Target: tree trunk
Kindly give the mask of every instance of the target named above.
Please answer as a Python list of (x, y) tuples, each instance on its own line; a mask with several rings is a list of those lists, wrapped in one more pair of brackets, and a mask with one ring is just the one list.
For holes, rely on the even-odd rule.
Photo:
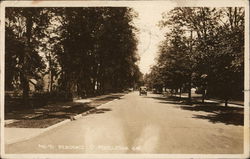
[(53, 86), (53, 73), (52, 68), (51, 64), (52, 66), (51, 62), (52, 64), (51, 60), (51, 56), (49, 52), (49, 56), (48, 59), (49, 63), (50, 77), (50, 81), (49, 88), (49, 92), (50, 92), (54, 89), (52, 88)]
[(228, 105), (228, 99), (226, 97), (225, 102), (225, 107), (229, 106)]
[(104, 84), (105, 86), (105, 81), (103, 76), (101, 76), (100, 79), (100, 93), (103, 94), (105, 93), (105, 87)]
[(27, 42), (26, 40), (27, 46), (24, 52), (23, 59), (23, 68), (21, 77), (22, 87), (23, 95), (22, 93), (23, 103), (25, 107), (29, 107), (30, 106), (29, 99), (29, 82), (28, 75), (29, 67), (28, 60), (27, 58), (30, 53), (32, 48), (31, 47), (31, 35), (33, 22), (32, 21), (32, 14), (31, 14), (28, 12), (25, 17), (26, 17), (26, 34)]
[(180, 86), (180, 98), (181, 100), (182, 89)]
[(203, 90), (202, 95), (202, 103), (204, 103), (205, 99), (205, 90)]
[(190, 102), (192, 97), (191, 96), (191, 81), (189, 81), (188, 86), (188, 99)]
[(52, 69), (50, 72), (50, 87), (49, 92), (53, 91), (53, 78)]
[(21, 79), (22, 77), (22, 94), (23, 104), (25, 108), (29, 107), (30, 106), (29, 99), (29, 82), (27, 78), (26, 79), (25, 75), (22, 75)]

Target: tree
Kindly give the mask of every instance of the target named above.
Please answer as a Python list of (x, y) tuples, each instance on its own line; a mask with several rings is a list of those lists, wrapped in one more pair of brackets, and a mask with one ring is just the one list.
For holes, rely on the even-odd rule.
[[(131, 8), (121, 7), (122, 8), (103, 7), (91, 8), (7, 8), (6, 27), (6, 53), (7, 65), (6, 69), (11, 70), (6, 77), (13, 81), (18, 78), (22, 87), (24, 103), (28, 106), (29, 84), (30, 78), (40, 78), (48, 73), (50, 77), (49, 91), (58, 91), (63, 92), (66, 99), (72, 100), (72, 96), (85, 97), (112, 91), (120, 91), (126, 88), (134, 86), (140, 79), (142, 75), (137, 65), (138, 58), (137, 49), (136, 28), (134, 27), (133, 20), (137, 15)], [(13, 86), (13, 82), (6, 82), (6, 86), (11, 89)], [(53, 90), (55, 83), (59, 84), (56, 90)], [(11, 48), (12, 42), (15, 47)]]
[[(11, 70), (9, 74), (6, 76), (6, 80), (9, 80), (9, 84), (7, 84), (8, 88), (12, 82), (19, 83), (22, 89), (23, 98), (24, 106), (29, 106), (29, 85), (31, 77), (36, 79), (39, 78), (38, 73), (43, 71), (45, 67), (41, 57), (38, 53), (38, 48), (40, 41), (45, 35), (44, 30), (49, 23), (47, 14), (48, 10), (44, 8), (6, 8), (6, 22), (5, 26), (6, 30), (6, 72)], [(13, 41), (14, 47), (11, 46)]]
[(216, 47), (217, 54), (215, 55), (214, 64), (214, 68), (211, 73), (213, 77), (213, 85), (209, 86), (209, 95), (215, 95), (224, 99), (225, 100), (225, 104), (227, 107), (228, 100), (231, 98), (236, 98), (243, 97), (244, 83), (244, 9), (239, 7), (232, 8), (230, 7), (228, 8), (224, 8), (220, 10), (221, 13), (224, 18), (224, 22), (218, 29), (217, 35), (213, 38), (220, 42)]
[[(203, 88), (203, 102), (205, 97), (205, 89), (207, 89), (210, 96), (224, 98), (226, 106), (229, 98), (239, 94), (243, 89), (243, 73), (244, 27), (244, 9), (239, 7), (231, 8), (218, 8), (196, 7), (177, 7), (172, 10), (163, 16), (163, 19), (160, 24), (161, 27), (170, 27), (170, 32), (166, 36), (165, 45), (160, 47), (160, 54), (158, 62), (165, 65), (159, 65), (165, 72), (163, 75), (165, 80), (170, 82), (178, 80), (181, 84), (183, 82), (176, 77), (177, 73), (183, 73), (187, 72), (187, 76), (189, 88), (190, 93), (191, 85)], [(173, 53), (177, 58), (174, 59), (178, 67), (172, 67), (175, 66), (168, 61), (174, 57), (170, 56), (162, 58), (164, 52), (170, 52), (171, 48)], [(179, 43), (175, 47), (170, 47), (172, 42), (170, 36), (172, 36), (177, 39), (182, 36), (187, 38), (177, 42)], [(177, 55), (182, 45), (187, 47), (182, 51), (183, 57), (187, 57), (185, 61), (184, 63), (182, 58), (177, 56)], [(187, 33), (185, 33), (186, 29), (190, 31), (190, 41)], [(185, 64), (183, 69), (179, 69), (183, 63)], [(179, 35), (175, 33), (176, 29), (177, 27)], [(166, 68), (166, 64), (171, 64)], [(237, 89), (237, 93), (232, 91)], [(171, 85), (175, 85), (177, 83), (172, 83)], [(186, 78), (178, 78), (182, 80)], [(235, 82), (240, 83), (240, 86)]]
[(183, 31), (178, 28), (174, 28), (172, 32), (166, 35), (166, 41), (162, 42), (159, 49), (159, 56), (157, 59), (157, 65), (151, 69), (152, 73), (151, 77), (153, 78), (152, 81), (154, 82), (153, 87), (158, 88), (158, 89), (163, 87), (176, 90), (179, 89), (181, 95), (182, 89), (188, 86), (189, 86), (190, 80), (190, 75), (191, 69), (190, 67), (191, 63), (189, 57), (189, 53), (188, 44), (187, 46), (188, 39), (184, 36), (183, 35)]
[(132, 9), (123, 7), (124, 8), (117, 8), (102, 7), (98, 8), (63, 8), (58, 14), (61, 25), (56, 32), (60, 33), (60, 39), (56, 46), (56, 56), (58, 57), (58, 61), (61, 67), (60, 81), (61, 89), (68, 93), (70, 98), (75, 91), (80, 96), (84, 97), (93, 95), (97, 93), (103, 93), (106, 91), (118, 91), (130, 86), (138, 76), (138, 66), (135, 64), (138, 59), (136, 52), (137, 41), (135, 35), (135, 29), (132, 23), (133, 18), (136, 16)]

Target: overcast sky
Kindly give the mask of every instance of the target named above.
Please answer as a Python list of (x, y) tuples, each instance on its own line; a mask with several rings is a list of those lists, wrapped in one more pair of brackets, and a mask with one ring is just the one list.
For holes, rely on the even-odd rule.
[[(169, 11), (175, 7), (202, 7), (200, 6), (214, 7), (237, 6), (242, 5), (248, 1), (223, 0), (211, 0), (207, 1), (201, 0), (172, 0), (167, 1), (160, 1), (162, 2), (157, 1), (153, 2), (154, 1), (142, 1), (128, 5), (133, 8), (138, 12), (139, 16), (135, 21), (136, 26), (140, 30), (139, 39), (138, 52), (140, 56), (139, 67), (142, 73), (149, 73), (150, 69), (150, 66), (154, 65), (159, 43), (164, 39), (164, 32), (160, 30), (160, 29), (157, 25), (162, 18), (161, 13)], [(130, 4), (128, 1), (126, 4)]]
[(133, 7), (135, 11), (139, 14), (137, 19), (135, 19), (135, 24), (136, 26), (140, 31), (138, 38), (139, 42), (138, 49), (138, 53), (140, 56), (139, 67), (142, 73), (149, 73), (150, 69), (150, 65), (151, 66), (155, 64), (155, 58), (157, 54), (158, 48), (159, 43), (164, 39), (164, 31), (159, 28), (158, 25), (159, 22), (162, 18), (162, 14), (163, 12), (167, 12), (174, 8), (174, 6), (172, 7), (171, 5), (167, 7), (166, 6), (156, 5), (143, 5), (139, 6)]

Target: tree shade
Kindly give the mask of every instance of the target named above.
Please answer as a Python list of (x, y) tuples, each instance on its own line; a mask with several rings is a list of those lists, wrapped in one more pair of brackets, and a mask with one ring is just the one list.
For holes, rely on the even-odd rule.
[(205, 90), (207, 91), (207, 96), (220, 98), (224, 99), (227, 106), (227, 100), (234, 98), (236, 99), (243, 98), (244, 80), (244, 8), (240, 7), (215, 8), (201, 7), (178, 7), (163, 15), (160, 25), (163, 28), (167, 27), (171, 30), (166, 34), (165, 39), (159, 47), (159, 54), (156, 65), (152, 67), (151, 72), (148, 76), (151, 86), (154, 84), (160, 84), (167, 88), (185, 90), (191, 92), (191, 87), (197, 87), (202, 89), (204, 98)]
[(131, 8), (121, 7), (112, 7), (62, 8), (23, 8), (19, 7), (11, 8), (6, 7), (6, 23), (5, 27), (6, 33), (6, 47), (5, 54), (6, 68), (5, 84), (6, 90), (23, 90), (23, 99), (28, 106), (29, 88), (30, 79), (40, 79), (48, 73), (50, 76), (50, 87), (49, 91), (57, 91), (64, 92), (65, 98), (70, 99), (74, 96), (83, 97), (112, 92), (121, 91), (129, 87), (134, 87), (142, 75), (137, 65), (138, 58), (137, 51), (137, 41), (136, 34), (137, 30), (133, 23), (133, 19), (138, 16)]

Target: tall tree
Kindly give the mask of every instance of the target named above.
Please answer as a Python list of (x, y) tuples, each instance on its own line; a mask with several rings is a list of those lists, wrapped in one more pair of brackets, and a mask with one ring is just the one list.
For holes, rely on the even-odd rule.
[[(174, 74), (177, 70), (183, 73), (188, 72), (188, 78), (192, 80), (193, 86), (203, 87), (203, 99), (206, 88), (210, 96), (224, 98), (226, 106), (229, 98), (234, 96), (243, 90), (243, 72), (244, 38), (244, 9), (239, 7), (231, 8), (184, 7), (177, 7), (164, 15), (160, 25), (162, 27), (169, 27), (170, 31), (166, 36), (166, 45), (161, 46), (160, 53), (160, 58), (164, 52), (170, 52), (169, 44), (171, 43), (171, 36), (177, 38), (181, 35), (175, 35), (176, 28), (180, 28), (177, 32), (188, 39), (182, 41), (188, 51), (183, 51), (184, 55), (188, 55), (187, 62), (185, 65), (183, 70), (173, 67), (174, 65), (170, 63), (172, 65), (162, 69), (167, 73), (163, 74), (165, 80), (176, 81)], [(177, 55), (180, 46), (181, 49), (182, 43), (179, 41), (177, 47), (172, 47), (172, 51)], [(171, 61), (172, 57), (167, 57), (157, 61), (166, 65), (166, 61)], [(179, 67), (183, 63), (181, 58), (175, 58)], [(175, 69), (170, 70), (171, 66)], [(186, 32), (190, 32), (191, 34), (187, 34)]]
[(117, 8), (102, 7), (98, 8), (64, 8), (61, 14), (62, 23), (60, 28), (61, 36), (57, 53), (62, 70), (61, 79), (61, 87), (67, 92), (72, 92), (76, 91), (81, 96), (85, 96), (92, 95), (96, 93), (103, 93), (106, 91), (117, 91), (129, 86), (136, 72), (136, 62), (138, 58), (136, 54), (136, 47), (137, 41), (135, 35), (135, 29), (131, 22), (135, 16), (135, 14), (131, 9), (123, 7), (124, 8)]
[[(11, 70), (15, 72), (15, 76), (13, 73), (11, 76), (6, 76), (9, 80), (13, 82), (17, 79), (20, 83), (22, 90), (24, 106), (29, 106), (29, 85), (31, 78), (39, 78), (38, 73), (42, 71), (45, 67), (41, 57), (38, 53), (38, 48), (40, 41), (45, 35), (44, 30), (47, 26), (49, 22), (47, 14), (48, 10), (44, 8), (14, 8), (6, 8), (6, 52), (6, 70)], [(12, 41), (15, 41), (15, 47), (11, 47), (10, 45)], [(15, 66), (9, 69), (8, 66)], [(18, 50), (19, 47), (22, 50)], [(13, 60), (8, 59), (12, 58)]]

